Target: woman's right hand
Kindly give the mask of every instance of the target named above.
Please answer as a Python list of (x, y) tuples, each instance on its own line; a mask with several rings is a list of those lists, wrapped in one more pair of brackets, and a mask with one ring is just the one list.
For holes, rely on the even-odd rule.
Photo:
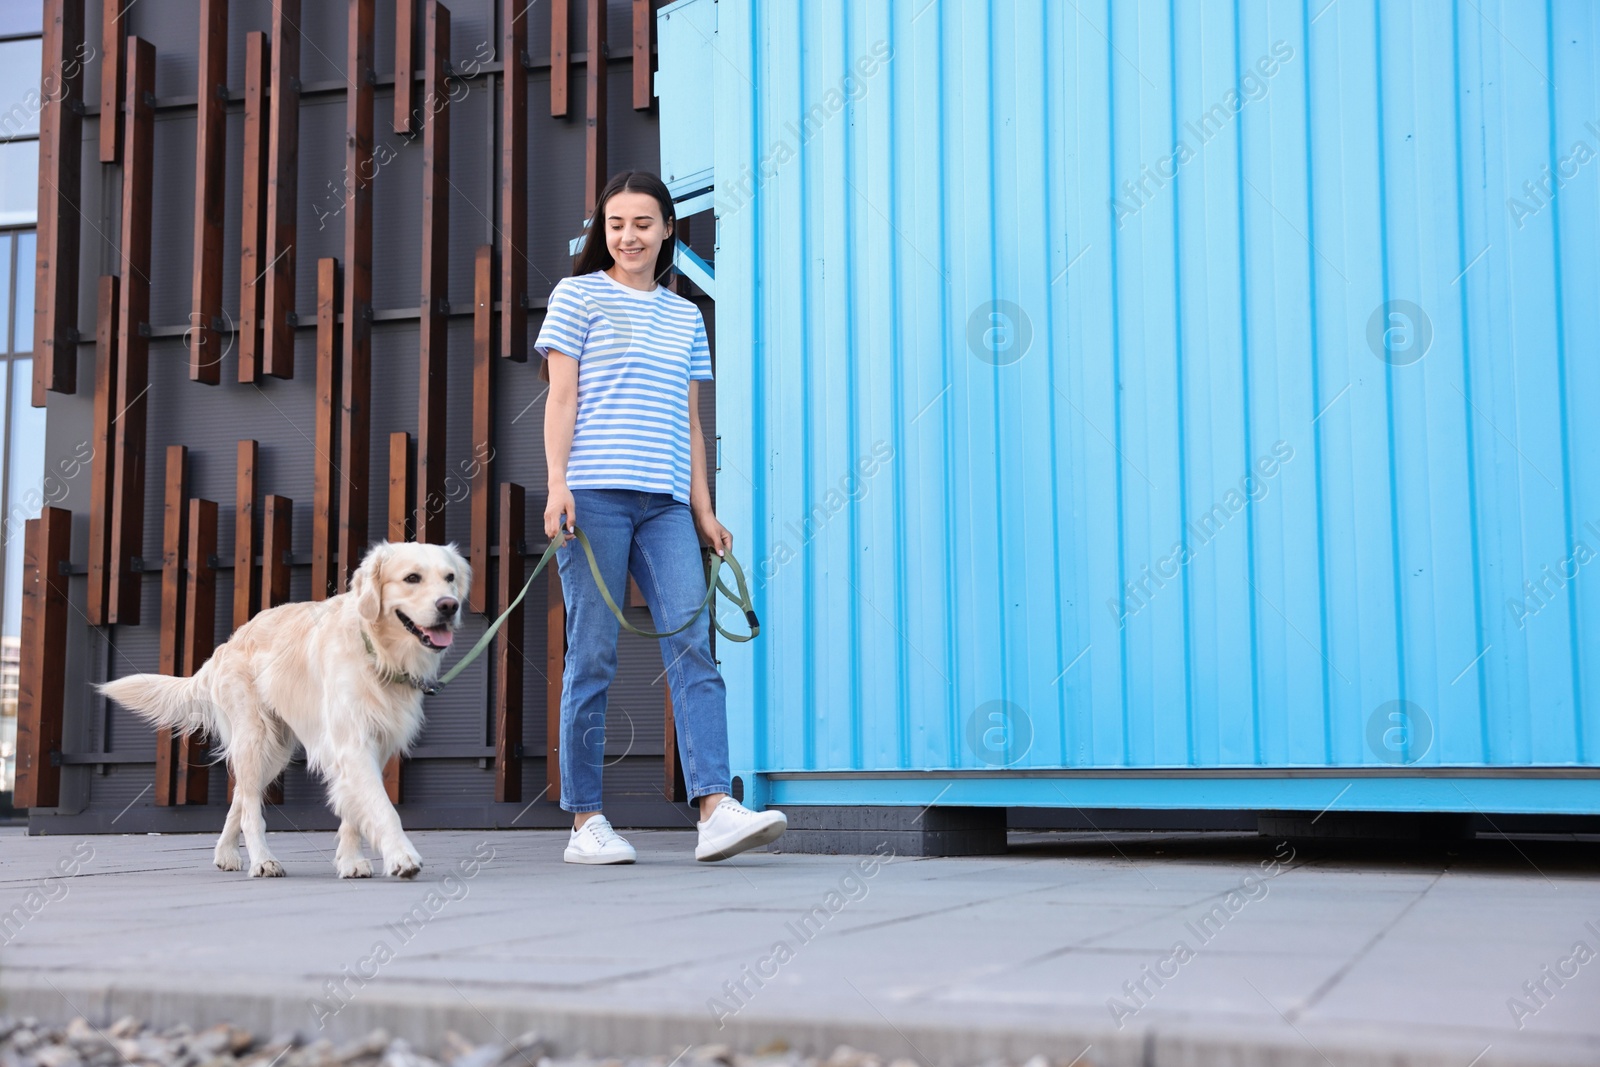
[(558, 488), (550, 489), (546, 508), (544, 514), (544, 527), (548, 539), (555, 540), (560, 531), (563, 545), (570, 535), (562, 530), (562, 514), (566, 515), (568, 530), (575, 526), (575, 503), (571, 490), (564, 485)]

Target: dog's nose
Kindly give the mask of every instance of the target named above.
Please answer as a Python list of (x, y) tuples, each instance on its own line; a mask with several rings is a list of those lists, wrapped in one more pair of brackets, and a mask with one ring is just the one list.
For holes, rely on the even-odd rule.
[(459, 605), (458, 599), (451, 597), (440, 597), (436, 602), (436, 608), (442, 617), (448, 617), (452, 616), (457, 612)]

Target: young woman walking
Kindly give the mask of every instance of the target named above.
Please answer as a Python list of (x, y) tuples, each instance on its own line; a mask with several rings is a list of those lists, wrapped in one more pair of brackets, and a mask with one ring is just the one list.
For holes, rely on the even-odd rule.
[[(604, 187), (572, 275), (557, 282), (535, 345), (549, 389), (544, 420), (549, 493), (544, 519), (546, 536), (565, 539), (556, 556), (567, 613), (560, 733), (561, 806), (576, 816), (564, 859), (576, 863), (632, 863), (636, 850), (614, 831), (600, 809), (607, 691), (616, 669), (617, 623), (594, 581), (587, 558), (569, 532), (581, 522), (608, 588), (620, 593), (630, 572), (643, 592), (657, 630), (681, 626), (706, 594), (700, 544), (724, 554), (733, 540), (713, 511), (697, 405), (699, 381), (713, 378), (706, 332), (698, 307), (660, 284), (673, 266), (675, 218), (670, 193), (655, 174), (624, 171)], [(691, 801), (699, 808), (697, 860), (716, 861), (774, 840), (787, 828), (782, 812), (753, 812), (731, 798), (724, 683), (710, 652), (710, 612), (704, 612), (687, 630), (660, 641), (676, 721), (678, 752)]]

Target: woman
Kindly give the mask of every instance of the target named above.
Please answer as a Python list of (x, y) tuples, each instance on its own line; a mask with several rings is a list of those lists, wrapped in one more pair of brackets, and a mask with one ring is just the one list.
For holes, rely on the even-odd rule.
[[(698, 307), (659, 284), (674, 263), (674, 216), (670, 193), (654, 174), (624, 171), (603, 189), (572, 277), (557, 281), (534, 349), (544, 358), (539, 375), (550, 382), (544, 417), (549, 493), (544, 520), (546, 536), (564, 538), (556, 557), (567, 610), (567, 643), (560, 714), (561, 807), (576, 816), (564, 859), (576, 863), (632, 863), (636, 850), (614, 831), (600, 809), (607, 689), (616, 669), (617, 621), (602, 597), (581, 547), (570, 541), (570, 530), (581, 521), (607, 586), (619, 593), (632, 572), (661, 631), (679, 627), (702, 602), (706, 588), (699, 544), (710, 544), (720, 556), (731, 549), (732, 537), (713, 513), (698, 413), (698, 381), (713, 378), (706, 332)], [(710, 612), (703, 612), (687, 630), (660, 641), (674, 710), (679, 754), (691, 802), (699, 806), (697, 860), (720, 860), (777, 838), (787, 826), (782, 812), (753, 812), (731, 798), (724, 683), (710, 652)]]

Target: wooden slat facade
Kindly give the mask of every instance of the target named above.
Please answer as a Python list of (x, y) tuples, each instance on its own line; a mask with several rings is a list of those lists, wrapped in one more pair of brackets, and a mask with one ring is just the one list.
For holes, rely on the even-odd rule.
[(127, 0), (101, 0), (102, 18), (102, 36), (100, 52), (102, 58), (99, 115), (99, 158), (101, 163), (115, 163), (119, 161), (121, 148), (125, 89), (123, 66), (125, 55)]
[(387, 502), (386, 539), (395, 542), (415, 540), (413, 503), (415, 498), (415, 440), (408, 432), (393, 432), (389, 439), (389, 476)]
[(664, 705), (663, 762), (663, 795), (668, 801), (681, 802), (688, 800), (678, 757), (675, 718), (669, 686), (665, 686)]
[(395, 133), (408, 134), (413, 131), (413, 112), (415, 108), (415, 62), (417, 21), (416, 14), (416, 0), (395, 0), (395, 65), (393, 129)]
[(127, 38), (125, 139), (122, 206), (120, 303), (117, 316), (119, 337), (117, 397), (112, 461), (114, 488), (107, 623), (138, 625), (140, 617), (140, 579), (136, 561), (142, 560), (144, 528), (145, 440), (147, 410), (152, 201), (155, 49), (151, 43), (136, 37)]
[[(166, 451), (161, 571), (159, 673), (171, 676), (180, 676), (184, 638), (186, 541), (188, 525), (185, 473), (187, 450), (184, 445), (169, 445)], [(157, 729), (154, 802), (158, 807), (176, 804), (178, 740), (171, 728)]]
[(566, 118), (569, 110), (570, 51), (570, 0), (551, 0), (550, 71), (550, 115), (554, 118)]
[(224, 341), (222, 317), (222, 280), (227, 82), (228, 0), (200, 0), (199, 76), (196, 133), (196, 169), (192, 307), (187, 337), (190, 349), (189, 379), (214, 386), (220, 382)]
[(87, 622), (94, 626), (105, 625), (110, 598), (115, 442), (114, 420), (118, 414), (117, 399), (118, 313), (119, 279), (115, 274), (100, 277), (98, 288), (92, 442), (94, 454), (90, 475), (88, 586), (86, 601)]
[[(394, 432), (389, 437), (389, 489), (387, 501), (387, 540), (397, 542), (414, 540), (414, 532), (412, 528), (416, 457), (414, 440), (408, 432)], [(402, 795), (402, 759), (398, 755), (391, 758), (385, 766), (383, 775), (386, 791), (392, 803), (400, 804)]]
[(280, 495), (269, 494), (264, 497), (262, 521), (261, 611), (289, 602), (290, 593), (293, 501)]
[(338, 518), (336, 544), (335, 593), (347, 591), (349, 577), (367, 546), (369, 512), (371, 441), (370, 423), (373, 226), (372, 204), (374, 172), (374, 0), (352, 0), (349, 12), (347, 64), (355, 86), (346, 93), (346, 160), (343, 302), (343, 347), (340, 377)]
[(340, 480), (336, 452), (339, 439), (338, 418), (343, 397), (339, 377), (341, 367), (339, 310), (341, 306), (339, 262), (331, 256), (318, 259), (317, 271), (316, 371), (317, 375), (314, 444), (313, 534), (311, 599), (320, 600), (338, 593), (338, 545), (339, 515), (337, 497)]
[(265, 276), (263, 336), (261, 374), (286, 379), (294, 377), (294, 358), (297, 210), (300, 63), (300, 0), (274, 0), (272, 7), (272, 40), (270, 86), (272, 101), (268, 117), (268, 167)]
[[(215, 645), (216, 591), (216, 559), (218, 544), (218, 505), (214, 500), (192, 499), (188, 502), (186, 586), (181, 674), (192, 677), (210, 657)], [(207, 803), (209, 789), (208, 738), (190, 733), (179, 739), (174, 797), (177, 804), (194, 805)]]
[(243, 131), (241, 274), (240, 314), (236, 341), (239, 354), (238, 381), (245, 383), (256, 382), (261, 374), (263, 337), (265, 285), (263, 273), (267, 263), (268, 130), (271, 107), (270, 89), (270, 43), (265, 33), (253, 32), (246, 34), (246, 60)]
[(609, 176), (607, 169), (607, 80), (604, 60), (606, 36), (606, 0), (587, 0), (587, 61), (585, 65), (586, 100), (585, 157), (585, 219), (593, 218), (599, 194)]
[(259, 465), (259, 443), (254, 440), (239, 440), (236, 451), (236, 478), (233, 616), (232, 629), (237, 630), (259, 610), (259, 588), (257, 558), (259, 539), (259, 526), (256, 509), (257, 489), (256, 473)]
[(503, 62), (501, 103), (500, 196), (502, 211), (500, 234), (500, 344), (502, 357), (518, 363), (527, 361), (527, 247), (527, 104), (528, 22), (524, 0), (502, 0), (501, 22), (502, 28), (501, 57)]
[(36, 241), (32, 406), (44, 407), (47, 391), (76, 392), (78, 287), (80, 251), (80, 189), (82, 165), (82, 67), (80, 50), (84, 39), (84, 0), (44, 0), (41, 84), (45, 87), (39, 112), (39, 188)]
[(558, 803), (561, 797), (559, 760), (560, 744), (560, 713), (566, 646), (564, 599), (557, 565), (553, 562), (546, 568), (547, 580), (546, 643), (546, 788), (545, 799)]
[(653, 0), (632, 0), (632, 74), (633, 106), (635, 110), (648, 110), (653, 106), (654, 40), (655, 18)]
[(492, 350), (494, 322), (493, 307), (493, 247), (479, 246), (475, 260), (474, 281), (474, 318), (472, 422), (472, 473), (469, 491), (470, 522), (469, 559), (473, 569), (473, 584), (469, 594), (469, 609), (482, 614), (489, 610), (488, 589), (490, 585), (489, 560), (493, 455), (494, 359)]
[[(495, 773), (494, 798), (497, 802), (521, 802), (523, 793), (522, 755), (524, 679), (523, 674), (525, 602), (504, 621), (494, 640)], [(520, 484), (505, 482), (500, 485), (499, 564), (497, 604), (508, 605), (523, 585), (524, 564), (523, 555), (526, 493)]]
[(46, 505), (38, 517), (24, 522), (24, 561), (22, 571), (22, 609), (18, 689), (16, 755), (13, 801), (18, 808), (53, 807), (60, 803), (61, 768), (51, 756), (62, 748), (67, 663), (60, 651), (66, 647), (68, 619), (73, 610), (69, 601), (69, 576), (63, 572), (70, 558), (72, 512)]
[(415, 516), (413, 526), (417, 541), (434, 544), (444, 541), (448, 347), (448, 279), (450, 102), (447, 75), (450, 47), (450, 11), (436, 0), (427, 0), (425, 26), (425, 83), (422, 128), (422, 289), (419, 352), (419, 401)]
[[(122, 202), (99, 210), (121, 230), (107, 235), (53, 233), (47, 205), (41, 200), (39, 282), (44, 283), (46, 249), (70, 247), (74, 272), (81, 243), (95, 264), (116, 256), (115, 270), (97, 283), (87, 616), (94, 626), (160, 625), (156, 668), (174, 673), (193, 673), (212, 653), (217, 634), (218, 503), (189, 497), (185, 460), (195, 478), (213, 477), (220, 447), (236, 450), (231, 620), (221, 620), (225, 633), (290, 598), (292, 500), (269, 492), (275, 479), (296, 485), (312, 463), (312, 511), (301, 529), (313, 600), (337, 594), (367, 549), (371, 533), (439, 543), (465, 524), (475, 580), (467, 598), (472, 611), (490, 614), (520, 589), (526, 568), (526, 481), (502, 481), (519, 475), (528, 451), (520, 439), (497, 454), (496, 435), (531, 434), (537, 442), (539, 388), (518, 366), (528, 363), (530, 275), (548, 280), (568, 268), (565, 240), (592, 211), (608, 173), (606, 2), (585, 0), (583, 114), (571, 102), (573, 0), (551, 0), (551, 116), (582, 124), (583, 203), (559, 204), (544, 182), (530, 190), (528, 102), (530, 18), (544, 16), (524, 0), (490, 0), (499, 62), (487, 76), (458, 83), (449, 62), (451, 11), (437, 0), (396, 0), (395, 128), (416, 134), (424, 202), (397, 217), (377, 219), (379, 244), (386, 258), (400, 249), (416, 289), (396, 300), (393, 262), (374, 272), (375, 88), (390, 72), (377, 70), (378, 20), (387, 20), (377, 0), (345, 0), (343, 56), (330, 37), (299, 40), (303, 0), (278, 0), (262, 10), (270, 14), (270, 34), (234, 28), (234, 47), (244, 44), (234, 87), (244, 86), (241, 144), (227, 145), (228, 0), (198, 0), (183, 18), (185, 36), (169, 35), (168, 11), (104, 2), (103, 40), (123, 42), (101, 60), (104, 84), (98, 130), (89, 131), (94, 149), (67, 129), (82, 109), (56, 109), (62, 125), (40, 136), (73, 143), (121, 167), (104, 175)], [(274, 435), (270, 425), (254, 432), (261, 442), (224, 431), (221, 445), (203, 436), (232, 416), (270, 402), (304, 394), (260, 379), (292, 377), (296, 363), (301, 49), (315, 46), (343, 64), (345, 121), (305, 125), (308, 183), (322, 185), (310, 162), (347, 168), (341, 198), (343, 240), (324, 233), (316, 242), (315, 384), (309, 411), (288, 413), (309, 433)], [(522, 735), (528, 714), (537, 733), (538, 672), (528, 658), (524, 612), (514, 613), (496, 640), (479, 685), (493, 742), (493, 761), (439, 747), (413, 764), (395, 760), (383, 769), (386, 788), (398, 803), (402, 784), (420, 786), (419, 797), (440, 797), (440, 783), (485, 774), (480, 802), (521, 801), (524, 793)], [(194, 429), (161, 425), (155, 441), (165, 451), (159, 617), (140, 618), (142, 573), (156, 567), (145, 503), (151, 345), (169, 359), (183, 325), (188, 380), (220, 385), (222, 353), (232, 343), (239, 351), (238, 381), (263, 388), (161, 396), (160, 411), (191, 412), (190, 404), (228, 406), (195, 419)], [(151, 189), (155, 173), (174, 173), (155, 158), (155, 47), (127, 34), (130, 23), (162, 41), (192, 40), (193, 53), (163, 58), (196, 87), (196, 101), (163, 99), (177, 141), (162, 135), (161, 147), (194, 168), (193, 202), (177, 201), (192, 230), (152, 232), (152, 204), (169, 192)], [(380, 329), (384, 361), (393, 359), (396, 338), (412, 343), (397, 304), (420, 298), (415, 432), (390, 434), (388, 499), (372, 503), (373, 425), (409, 425), (409, 411), (373, 410), (373, 332)], [(473, 372), (470, 406), (458, 395), (450, 413), (448, 387), (448, 284), (466, 265), (449, 254), (449, 198), (487, 198), (483, 226), (471, 210), (457, 222), (479, 243), (472, 256)], [(546, 807), (558, 802), (565, 615), (558, 573), (547, 576), (544, 690)], [(205, 804), (209, 785), (208, 740), (202, 736), (161, 738), (158, 806)], [(654, 0), (631, 0), (630, 72), (634, 108), (653, 108)], [(222, 260), (227, 196), (241, 196), (238, 324), (225, 321)], [(192, 277), (179, 279), (176, 309), (161, 295), (160, 322), (150, 323), (152, 263), (171, 262), (172, 241), (193, 243)], [(70, 552), (70, 513), (38, 536), (62, 544), (32, 548), (24, 580), (46, 583)], [(52, 682), (25, 655), (23, 671), (41, 679), (34, 691), (57, 708), (55, 739), (33, 730), (34, 749), (60, 749), (61, 679)], [(480, 120), (453, 124), (451, 90), (488, 85), (493, 98)], [(46, 62), (76, 32), (85, 0), (44, 0), (64, 20), (45, 42)], [(446, 449), (449, 429), (473, 451), (468, 499), (445, 491), (457, 457)], [(538, 210), (561, 212), (560, 226), (540, 226), (540, 245), (551, 243), (548, 231), (560, 231), (561, 253), (530, 249), (529, 195), (541, 198)], [(75, 220), (79, 185), (75, 157), (63, 152), (46, 167), (41, 144), (41, 178), (65, 175), (60, 184)], [(76, 359), (76, 314), (53, 310), (69, 356), (46, 377), (70, 374)], [(66, 255), (50, 260), (51, 284), (38, 286), (40, 314), (48, 291), (75, 295), (62, 270)], [(490, 151), (475, 158), (471, 183), (455, 174), (452, 188), (451, 153)], [(24, 621), (27, 633), (64, 624), (64, 582), (55, 614)], [(665, 782), (677, 775), (670, 700), (667, 700)], [(29, 789), (59, 790), (59, 767), (40, 777), (37, 761)], [(577, 143), (554, 150), (577, 179)], [(617, 129), (630, 157), (638, 155), (631, 124)], [(128, 737), (104, 738), (128, 763)], [(393, 387), (380, 379), (380, 404), (396, 403)], [(308, 94), (340, 91), (334, 81), (307, 86)], [(183, 125), (187, 107), (195, 112), (193, 141)], [(636, 606), (642, 595), (630, 579), (626, 603)], [(112, 675), (128, 673), (113, 653)]]
[(402, 758), (397, 755), (390, 758), (383, 769), (383, 780), (387, 796), (392, 804), (401, 804), (403, 795), (402, 784)]

